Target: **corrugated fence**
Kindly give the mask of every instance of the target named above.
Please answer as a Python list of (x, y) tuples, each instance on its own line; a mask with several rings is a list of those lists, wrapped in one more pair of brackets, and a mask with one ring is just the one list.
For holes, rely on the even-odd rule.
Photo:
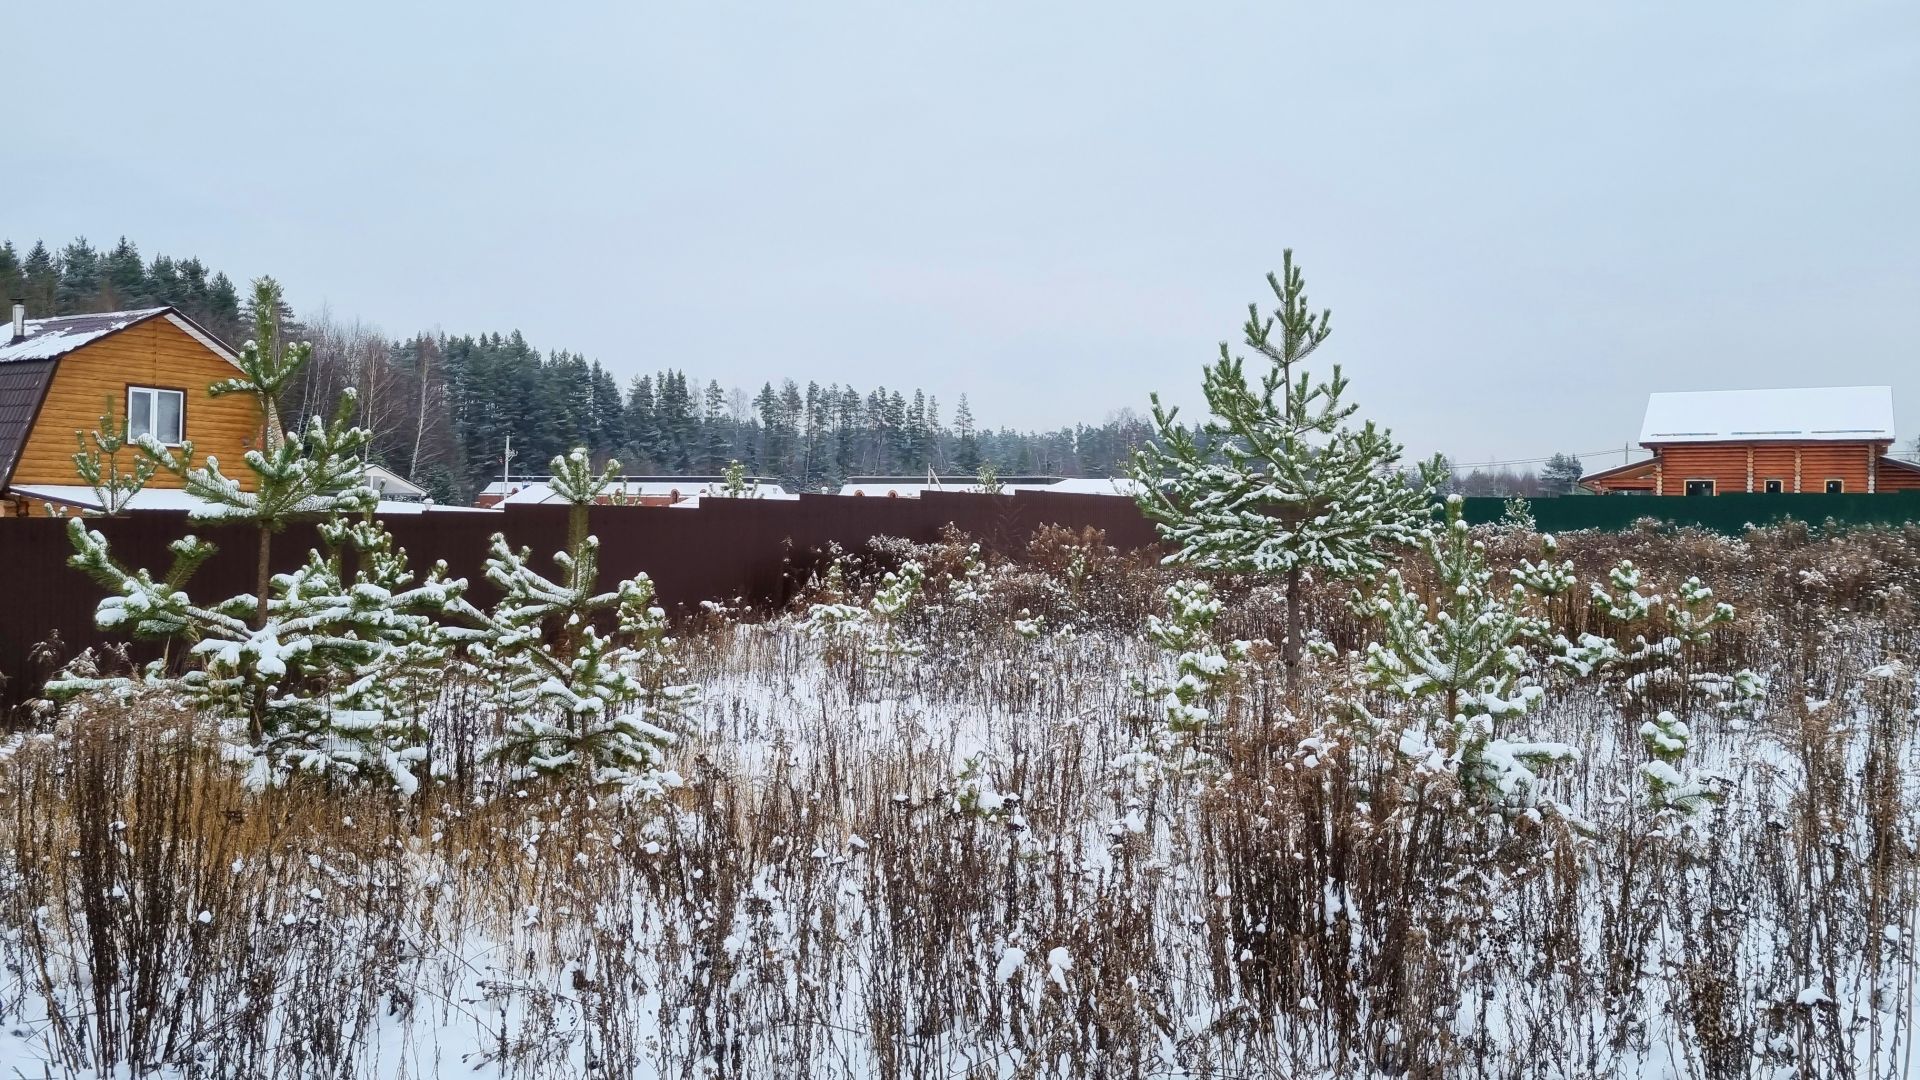
[[(644, 571), (654, 579), (661, 602), (670, 608), (710, 600), (780, 601), (830, 545), (853, 551), (882, 535), (931, 542), (950, 523), (992, 550), (1016, 554), (1042, 525), (1101, 529), (1110, 544), (1129, 550), (1153, 544), (1154, 532), (1129, 499), (1022, 491), (1005, 498), (930, 492), (916, 499), (804, 496), (797, 500), (705, 500), (696, 508), (594, 507), (589, 518), (599, 541), (603, 584)], [(66, 563), (72, 552), (64, 520), (0, 519), (0, 673), (9, 680), (0, 690), (0, 714), (36, 689), (55, 666), (82, 648), (117, 639), (94, 628), (92, 614), (104, 591)], [(488, 603), (494, 594), (484, 580), (484, 561), (492, 533), (502, 531), (513, 545), (531, 547), (541, 568), (552, 571), (546, 556), (565, 547), (568, 509), (557, 506), (515, 507), (501, 514), (437, 513), (386, 516), (382, 520), (417, 569), (440, 559), (454, 576), (468, 579), (475, 602)], [(219, 548), (193, 578), (188, 591), (199, 598), (252, 593), (257, 533), (245, 526), (190, 526), (183, 513), (145, 512), (91, 522), (120, 564), (163, 573), (171, 560), (166, 546), (190, 531)], [(272, 561), (276, 573), (297, 568), (317, 542), (314, 526), (305, 523), (273, 537)]]
[[(814, 565), (830, 544), (853, 550), (882, 535), (929, 542), (949, 523), (1002, 554), (1017, 554), (1040, 525), (1102, 529), (1109, 543), (1128, 550), (1150, 546), (1156, 535), (1131, 501), (1119, 497), (1022, 491), (1006, 497), (930, 492), (914, 500), (806, 495), (797, 500), (705, 500), (698, 508), (598, 507), (591, 512), (592, 531), (600, 538), (603, 583), (644, 571), (654, 579), (664, 606), (739, 598), (765, 602), (785, 600), (801, 571)], [(71, 552), (63, 521), (42, 519), (0, 519), (0, 676), (0, 717), (78, 649), (112, 640), (93, 627), (92, 614), (103, 592), (95, 583), (66, 564)], [(1789, 518), (1816, 524), (1896, 524), (1920, 520), (1920, 492), (1883, 495), (1723, 495), (1715, 497), (1572, 497), (1532, 500), (1528, 508), (1544, 531), (1621, 530), (1645, 516), (1729, 533)], [(389, 516), (384, 522), (417, 566), (443, 559), (453, 576), (468, 578), (477, 603), (492, 599), (482, 571), (490, 536), (497, 530), (542, 558), (565, 547), (567, 509), (539, 506), (492, 514), (439, 513)], [(193, 595), (216, 598), (252, 591), (255, 533), (242, 526), (189, 527), (184, 514), (153, 512), (93, 522), (122, 564), (163, 572), (169, 561), (167, 545), (191, 530), (220, 548), (190, 583)], [(301, 524), (273, 538), (275, 572), (297, 567), (317, 541), (313, 526)], [(1473, 524), (1500, 521), (1508, 504), (1501, 498), (1469, 498), (1464, 515)]]

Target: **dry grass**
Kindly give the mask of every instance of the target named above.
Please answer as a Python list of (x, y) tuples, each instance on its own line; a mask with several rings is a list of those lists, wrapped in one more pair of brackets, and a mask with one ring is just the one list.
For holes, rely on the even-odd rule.
[[(1908, 529), (1822, 537), (1777, 530), (1734, 541), (1672, 531), (1568, 537), (1566, 553), (1590, 580), (1626, 556), (1662, 586), (1697, 573), (1742, 612), (1713, 642), (1708, 662), (1759, 667), (1773, 678), (1766, 711), (1752, 724), (1701, 723), (1696, 755), (1728, 772), (1730, 799), (1703, 822), (1683, 828), (1637, 798), (1641, 704), (1603, 685), (1556, 681), (1538, 729), (1583, 751), (1544, 792), (1573, 815), (1494, 813), (1441, 782), (1409, 783), (1342, 707), (1362, 694), (1343, 665), (1323, 660), (1291, 709), (1270, 670), (1257, 669), (1208, 745), (1219, 765), (1144, 784), (1112, 766), (1146, 722), (1124, 679), (1157, 661), (1137, 631), (1170, 576), (1071, 535), (1038, 536), (1026, 566), (1000, 569), (985, 600), (921, 611), (926, 656), (827, 674), (814, 647), (774, 621), (689, 627), (688, 665), (711, 692), (680, 766), (688, 782), (667, 804), (627, 804), (564, 788), (511, 788), (480, 761), (489, 724), (466, 690), (450, 688), (434, 733), (450, 776), (415, 799), (303, 786), (245, 795), (204, 722), (151, 697), (71, 710), (55, 731), (18, 740), (0, 773), (0, 1028), (23, 1028), (69, 1072), (164, 1062), (191, 1076), (429, 1075), (762, 1077), (1253, 1076), (1903, 1076), (1913, 1029), (1916, 745), (1913, 676), (1868, 677), (1870, 668), (1915, 657), (1920, 534)], [(1272, 637), (1285, 612), (1267, 585), (1223, 580), (1229, 634)], [(1309, 620), (1338, 649), (1366, 640), (1339, 587), (1317, 587)], [(952, 546), (925, 552), (937, 596), (960, 564)], [(1073, 633), (1027, 641), (1009, 628), (1021, 611)], [(1493, 534), (1496, 563), (1535, 554), (1533, 537)], [(1590, 628), (1584, 604), (1555, 612), (1561, 632)], [(1027, 958), (1004, 982), (997, 976), (1011, 947)], [(1072, 961), (1055, 982), (1046, 959), (1057, 948)]]

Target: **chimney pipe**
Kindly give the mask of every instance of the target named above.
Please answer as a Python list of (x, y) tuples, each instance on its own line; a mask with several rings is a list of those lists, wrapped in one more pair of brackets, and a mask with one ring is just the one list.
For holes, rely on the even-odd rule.
[(24, 339), (25, 335), (26, 307), (23, 298), (13, 298), (12, 303), (12, 342), (18, 342)]

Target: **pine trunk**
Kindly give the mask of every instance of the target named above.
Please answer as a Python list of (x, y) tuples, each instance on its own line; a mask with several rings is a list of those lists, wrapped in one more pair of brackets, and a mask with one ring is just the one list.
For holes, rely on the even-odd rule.
[[(270, 563), (271, 530), (264, 524), (259, 527), (256, 578), (256, 608), (254, 629), (265, 628), (269, 613)], [(267, 703), (267, 688), (264, 682), (256, 682), (252, 695), (249, 721), (250, 735), (257, 746), (264, 739), (264, 725)]]

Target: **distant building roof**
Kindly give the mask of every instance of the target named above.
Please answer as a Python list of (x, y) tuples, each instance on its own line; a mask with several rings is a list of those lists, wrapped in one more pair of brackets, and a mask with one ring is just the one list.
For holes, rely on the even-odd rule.
[[(840, 488), (839, 495), (914, 498), (926, 491), (979, 494), (985, 492), (978, 478), (973, 476), (928, 479), (924, 477), (903, 476), (899, 477), (852, 477)], [(1134, 497), (1138, 489), (1137, 481), (1127, 478), (1065, 478), (1054, 476), (1009, 476), (997, 478), (996, 483), (1001, 492), (1032, 491), (1065, 494), (1089, 494)]]
[[(58, 485), (28, 484), (7, 488), (7, 495), (78, 509), (95, 510), (102, 509), (99, 494), (85, 485)], [(213, 505), (204, 499), (179, 488), (145, 488), (134, 494), (125, 506), (129, 511), (156, 510), (189, 511)], [(470, 507), (434, 504), (424, 501), (381, 499), (376, 508), (376, 514), (401, 514), (491, 512)]]
[(1895, 439), (1892, 389), (1888, 386), (1838, 387), (1662, 393), (1650, 394), (1640, 438), (1642, 444), (1783, 441), (1891, 442)]
[(5, 484), (26, 441), (57, 364), (52, 358), (32, 361), (22, 360), (0, 365), (0, 486)]
[(377, 464), (370, 463), (363, 469), (363, 481), (385, 499), (404, 500), (418, 500), (426, 498), (428, 493), (425, 489), (407, 480), (391, 470)]
[[(610, 499), (671, 498), (686, 502), (703, 497), (721, 498), (725, 480), (718, 477), (655, 477), (651, 478), (628, 478), (610, 482), (603, 497)], [(521, 506), (558, 503), (563, 501), (551, 488), (548, 478), (514, 480), (503, 488), (501, 482), (494, 482), (481, 492), (481, 498), (498, 497), (500, 504)], [(780, 484), (760, 480), (747, 497), (773, 500), (794, 499), (799, 496), (788, 493)], [(505, 497), (499, 497), (502, 489), (506, 491)]]

